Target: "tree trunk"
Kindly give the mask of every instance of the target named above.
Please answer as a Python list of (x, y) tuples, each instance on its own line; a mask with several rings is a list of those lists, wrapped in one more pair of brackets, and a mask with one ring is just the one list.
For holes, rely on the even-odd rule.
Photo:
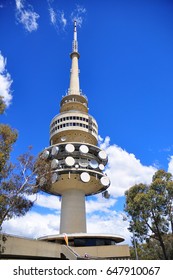
[(153, 210), (151, 211), (153, 218), (157, 231), (156, 235), (158, 236), (158, 240), (162, 249), (165, 260), (169, 259), (167, 257), (164, 241), (163, 243), (163, 239), (160, 231), (158, 227), (158, 225), (156, 221), (155, 216), (153, 212)]

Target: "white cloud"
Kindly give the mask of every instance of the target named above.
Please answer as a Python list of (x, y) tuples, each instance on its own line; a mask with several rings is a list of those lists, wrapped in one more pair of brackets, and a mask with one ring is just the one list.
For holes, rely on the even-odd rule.
[(70, 18), (65, 16), (65, 14), (63, 10), (58, 10), (53, 7), (54, 5), (54, 0), (47, 0), (50, 19), (51, 24), (53, 25), (57, 32), (58, 31), (62, 30), (64, 31), (68, 23), (69, 20), (70, 22), (70, 19), (74, 22), (74, 20), (76, 20), (79, 27), (81, 27), (86, 13), (86, 9), (83, 7), (79, 5), (76, 5), (76, 7), (71, 13)]
[(139, 159), (136, 158), (134, 154), (130, 153), (129, 153), (116, 145), (110, 145), (109, 142), (110, 141), (109, 137), (106, 137), (104, 142), (101, 143), (100, 146), (103, 149), (105, 149), (108, 155), (108, 167), (106, 170), (106, 172), (109, 177), (111, 181), (111, 185), (109, 189), (112, 195), (116, 197), (121, 196), (123, 196), (125, 191), (129, 188), (135, 184), (142, 183), (150, 183), (152, 179), (153, 174), (155, 173), (157, 169), (153, 166), (146, 166), (141, 163)]
[(108, 136), (106, 136), (104, 140), (101, 136), (97, 137), (99, 138), (99, 145), (101, 149), (106, 150), (110, 145), (110, 137)]
[(76, 20), (78, 26), (81, 27), (86, 14), (86, 8), (82, 7), (84, 6), (76, 5), (76, 7), (72, 13), (71, 14), (71, 18), (74, 23), (74, 20)]
[(173, 176), (173, 156), (170, 156), (168, 166), (168, 172), (170, 172)]
[(122, 217), (120, 212), (112, 211), (108, 211), (110, 212), (106, 214), (108, 215), (96, 214), (94, 214), (88, 219), (87, 228), (88, 233), (97, 233), (114, 234), (120, 236), (121, 236), (125, 239), (124, 243), (127, 244), (127, 243), (130, 244), (131, 235), (129, 231), (128, 230), (128, 221), (123, 221)]
[(50, 9), (49, 7), (50, 20), (53, 25), (56, 25), (57, 21), (57, 17), (55, 12), (52, 7)]
[(50, 17), (50, 20), (51, 24), (55, 27), (56, 31), (59, 31), (60, 29), (65, 30), (65, 28), (67, 24), (67, 19), (65, 17), (64, 11), (60, 11), (60, 10), (55, 11), (55, 10), (52, 5), (54, 1), (52, 1), (48, 0), (48, 9)]
[(26, 215), (22, 217), (14, 218), (8, 221), (5, 221), (2, 228), (3, 232), (10, 234), (27, 237), (36, 238), (47, 235), (56, 234), (58, 234), (59, 230), (59, 222), (60, 216), (58, 215), (50, 214), (44, 215), (31, 211), (26, 214)]
[(115, 206), (117, 200), (114, 198), (107, 199), (103, 198), (101, 194), (97, 194), (99, 195), (96, 195), (91, 198), (87, 198), (86, 203), (86, 212), (87, 214), (91, 214), (95, 212), (109, 213), (111, 207)]
[(27, 8), (24, 0), (15, 0), (16, 2), (16, 18), (19, 23), (23, 24), (24, 28), (28, 31), (30, 32), (34, 31), (38, 29), (38, 25), (37, 21), (39, 17), (39, 15), (35, 12), (34, 11), (32, 6), (28, 4), (27, 3)]
[(23, 4), (23, 0), (16, 0), (16, 8), (19, 10), (23, 8), (24, 7)]
[(128, 221), (123, 221), (122, 211), (118, 211), (112, 210), (116, 208), (117, 199), (113, 198), (107, 199), (103, 198), (101, 194), (99, 194), (90, 199), (88, 198), (86, 202), (87, 224), (87, 232), (90, 233), (102, 233), (113, 234), (121, 236), (125, 239), (124, 243), (129, 244), (130, 244), (130, 238), (131, 240), (130, 234), (127, 228), (128, 228)]
[(35, 195), (29, 196), (29, 199), (33, 201), (35, 201), (34, 204), (35, 205), (46, 208), (53, 210), (55, 210), (59, 211), (61, 206), (61, 202), (59, 198), (56, 196), (44, 194), (39, 194)]
[(60, 14), (60, 22), (62, 23), (63, 27), (64, 29), (67, 23), (67, 18), (66, 20), (63, 10)]
[(13, 82), (9, 73), (7, 72), (6, 67), (7, 60), (2, 56), (1, 51), (0, 54), (0, 96), (2, 96), (5, 103), (7, 107), (10, 105), (12, 98), (11, 90), (11, 86), (12, 82)]

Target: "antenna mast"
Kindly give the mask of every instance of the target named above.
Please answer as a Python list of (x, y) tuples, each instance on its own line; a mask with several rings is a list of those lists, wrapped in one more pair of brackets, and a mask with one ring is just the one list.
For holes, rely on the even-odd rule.
[(78, 54), (78, 48), (77, 33), (77, 23), (75, 19), (74, 24), (74, 39), (72, 45), (72, 52), (77, 52)]

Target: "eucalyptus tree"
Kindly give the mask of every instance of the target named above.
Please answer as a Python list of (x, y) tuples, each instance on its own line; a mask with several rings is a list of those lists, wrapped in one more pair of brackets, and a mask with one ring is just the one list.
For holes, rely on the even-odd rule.
[[(49, 188), (51, 181), (51, 174), (50, 163), (44, 159), (40, 157), (36, 157), (31, 154), (31, 146), (27, 152), (19, 156), (15, 162), (16, 163), (12, 163), (10, 157), (14, 145), (18, 138), (18, 134), (16, 130), (12, 128), (8, 125), (0, 123), (0, 128), (0, 230), (1, 230), (3, 222), (16, 216), (22, 216), (32, 207), (34, 202), (30, 195), (37, 193), (40, 189), (39, 179), (43, 174), (46, 179), (47, 183), (47, 188)], [(0, 96), (0, 115), (5, 111), (5, 105), (2, 98)]]
[(139, 243), (140, 242), (147, 241), (152, 238), (156, 240), (161, 248), (165, 260), (169, 258), (167, 251), (167, 244), (165, 241), (168, 234), (172, 236), (173, 234), (173, 181), (172, 174), (163, 170), (158, 170), (153, 176), (151, 184), (137, 184), (133, 186), (127, 191), (125, 193), (126, 198), (125, 209), (129, 216), (133, 222), (130, 225), (129, 230), (135, 232), (135, 236)]

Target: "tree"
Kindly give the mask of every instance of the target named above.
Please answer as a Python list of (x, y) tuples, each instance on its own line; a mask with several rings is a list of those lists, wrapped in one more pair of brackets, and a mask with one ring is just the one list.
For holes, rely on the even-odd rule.
[(0, 114), (2, 114), (5, 110), (6, 106), (3, 100), (3, 98), (4, 97), (0, 96)]
[[(14, 143), (16, 142), (18, 134), (16, 130), (12, 129), (9, 125), (0, 124), (0, 229), (4, 221), (16, 216), (21, 216), (25, 214), (33, 205), (33, 201), (30, 199), (29, 195), (36, 193), (40, 190), (39, 178), (44, 174), (44, 177), (47, 183), (46, 186), (48, 189), (51, 184), (51, 174), (50, 163), (44, 159), (40, 157), (34, 157), (31, 153), (31, 148), (25, 153), (19, 156), (15, 164), (10, 161), (10, 155), (12, 151)], [(0, 113), (4, 113), (5, 105), (2, 98), (0, 98)]]
[(157, 241), (162, 251), (163, 256), (164, 260), (170, 258), (171, 252), (168, 256), (166, 242), (166, 236), (170, 235), (173, 236), (173, 182), (171, 173), (166, 172), (163, 170), (159, 170), (153, 175), (152, 181), (150, 185), (143, 184), (139, 184), (132, 186), (129, 190), (125, 192), (126, 200), (125, 206), (125, 210), (131, 218), (131, 220), (134, 222), (130, 224), (129, 230), (132, 232), (134, 230), (136, 239), (139, 243), (145, 241), (151, 240), (151, 238)]
[(12, 151), (13, 144), (16, 142), (17, 138), (17, 131), (12, 129), (10, 126), (2, 124), (0, 124), (0, 176), (5, 176), (6, 172), (8, 173), (8, 167), (7, 169), (8, 164), (7, 163), (9, 160), (11, 151)]
[[(9, 125), (0, 124), (0, 180), (4, 177), (6, 177), (8, 173), (9, 166), (8, 163), (14, 142), (15, 143), (17, 139), (17, 131), (12, 129)], [(0, 113), (1, 115), (4, 111), (6, 107), (2, 97), (0, 95)]]
[(22, 216), (26, 214), (30, 209), (33, 205), (34, 201), (30, 199), (30, 195), (35, 194), (41, 190), (41, 187), (38, 178), (43, 174), (47, 182), (46, 186), (49, 187), (51, 183), (51, 177), (50, 164), (45, 160), (39, 157), (38, 158), (34, 157), (31, 153), (31, 148), (29, 148), (29, 151), (19, 156), (16, 164), (8, 164), (8, 174), (1, 179), (0, 184), (0, 227), (4, 221), (16, 216)]
[(0, 183), (0, 227), (4, 221), (11, 218), (15, 216), (22, 216), (32, 207), (33, 203), (27, 195), (32, 194), (33, 191), (30, 185), (33, 179), (33, 169), (34, 161), (33, 163), (34, 158), (28, 153), (19, 157), (17, 164), (5, 163), (5, 172), (2, 173)]
[[(165, 260), (162, 249), (158, 241), (158, 240), (151, 238), (145, 242), (141, 244), (138, 244), (138, 256), (140, 260)], [(167, 256), (168, 259), (171, 260), (173, 259), (173, 238), (172, 234), (166, 234), (168, 235), (164, 235), (163, 238), (166, 250)], [(135, 255), (135, 251), (133, 247), (130, 247), (130, 251), (131, 259), (136, 259)]]

